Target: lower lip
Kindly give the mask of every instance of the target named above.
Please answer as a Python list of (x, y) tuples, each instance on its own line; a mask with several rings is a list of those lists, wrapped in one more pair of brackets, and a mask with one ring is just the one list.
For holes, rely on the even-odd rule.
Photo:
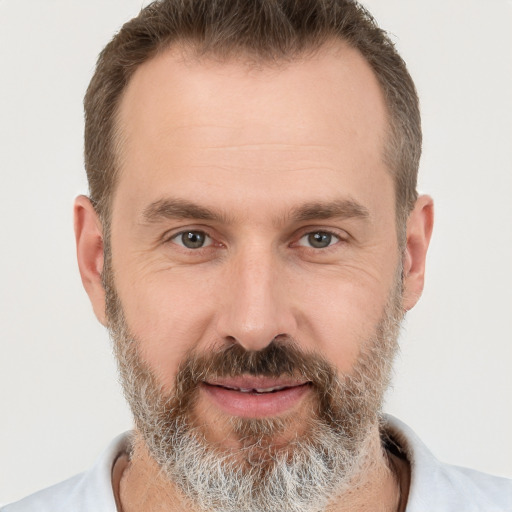
[(257, 418), (277, 416), (288, 411), (298, 404), (303, 397), (310, 391), (310, 385), (307, 384), (286, 388), (282, 390), (269, 393), (245, 393), (235, 390), (228, 389), (203, 383), (201, 388), (207, 395), (221, 410), (229, 415), (247, 418)]

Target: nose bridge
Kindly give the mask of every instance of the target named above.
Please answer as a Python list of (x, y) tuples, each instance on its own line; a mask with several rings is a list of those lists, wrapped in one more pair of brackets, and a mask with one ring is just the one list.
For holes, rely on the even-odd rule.
[(248, 350), (260, 350), (264, 348), (278, 335), (294, 335), (295, 323), (291, 309), (288, 296), (284, 287), (285, 278), (278, 254), (270, 248), (263, 244), (255, 245), (242, 249), (233, 259), (230, 265), (229, 281), (225, 304), (219, 318), (219, 334), (224, 338), (234, 339)]

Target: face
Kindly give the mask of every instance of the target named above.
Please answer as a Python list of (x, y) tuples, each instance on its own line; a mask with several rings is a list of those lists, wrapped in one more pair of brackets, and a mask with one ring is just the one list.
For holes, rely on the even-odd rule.
[[(127, 379), (141, 375), (156, 413), (171, 414), (186, 394), (185, 427), (199, 427), (205, 444), (227, 452), (243, 449), (245, 439), (267, 439), (268, 446), (283, 447), (312, 432), (312, 423), (323, 418), (357, 416), (359, 410), (341, 409), (332, 395), (355, 396), (349, 380), (367, 370), (361, 395), (370, 395), (372, 378), (376, 381), (364, 433), (375, 423), (388, 371), (371, 371), (378, 359), (391, 360), (402, 308), (402, 263), (414, 271), (410, 256), (402, 256), (397, 244), (394, 185), (384, 160), (387, 111), (376, 79), (361, 55), (342, 45), (324, 49), (313, 56), (277, 66), (256, 66), (234, 60), (223, 62), (195, 58), (175, 48), (140, 66), (125, 91), (119, 111), (121, 173), (113, 199), (108, 269), (110, 320)], [(89, 292), (102, 320), (103, 296)], [(135, 394), (142, 384), (134, 381)]]
[[(178, 51), (166, 53), (140, 67), (127, 88), (120, 110), (122, 172), (112, 203), (111, 248), (115, 284), (131, 334), (141, 341), (141, 354), (166, 391), (172, 387), (180, 362), (191, 352), (204, 353), (236, 342), (247, 350), (262, 350), (277, 336), (289, 336), (305, 351), (319, 353), (341, 372), (350, 372), (363, 342), (372, 335), (383, 313), (400, 259), (395, 225), (393, 181), (382, 160), (387, 116), (379, 87), (369, 67), (355, 51), (345, 48), (329, 52), (283, 67), (256, 69), (234, 62), (223, 63), (186, 60)], [(198, 404), (202, 414), (251, 416), (255, 404), (242, 402), (232, 411), (216, 393), (203, 392)], [(257, 415), (281, 413), (277, 404), (258, 405)], [(247, 386), (265, 388), (275, 383), (257, 382)], [(286, 405), (288, 413), (303, 402), (299, 400)]]

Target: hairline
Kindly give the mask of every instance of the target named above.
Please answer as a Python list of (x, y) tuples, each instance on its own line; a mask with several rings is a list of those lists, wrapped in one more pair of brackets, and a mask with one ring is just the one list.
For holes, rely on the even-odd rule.
[(112, 209), (123, 164), (122, 150), (126, 140), (121, 121), (121, 107), (128, 88), (135, 73), (143, 66), (167, 52), (178, 51), (181, 59), (190, 61), (195, 60), (199, 62), (235, 62), (247, 67), (275, 68), (282, 69), (282, 64), (291, 63), (310, 58), (324, 50), (334, 51), (337, 57), (345, 46), (357, 52), (369, 66), (378, 84), (385, 109), (386, 122), (382, 136), (382, 160), (393, 182), (396, 231), (400, 248), (404, 245), (406, 221), (412, 209), (410, 204), (401, 204), (399, 199), (396, 167), (399, 163), (399, 145), (400, 136), (396, 117), (391, 110), (391, 102), (387, 97), (385, 89), (378, 74), (370, 61), (361, 50), (347, 39), (336, 34), (322, 36), (323, 39), (307, 43), (304, 47), (277, 55), (260, 53), (241, 46), (225, 49), (209, 48), (192, 38), (182, 38), (162, 42), (145, 60), (134, 67), (117, 99), (112, 118), (111, 141), (111, 153), (113, 157), (111, 189), (111, 193), (102, 197), (104, 203), (97, 209), (105, 236), (110, 237)]

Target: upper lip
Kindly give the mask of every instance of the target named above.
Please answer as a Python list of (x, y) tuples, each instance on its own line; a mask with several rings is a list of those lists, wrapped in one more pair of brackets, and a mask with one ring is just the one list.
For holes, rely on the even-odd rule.
[(208, 379), (205, 383), (209, 385), (218, 386), (233, 389), (246, 389), (265, 390), (276, 389), (300, 386), (310, 382), (306, 379), (299, 379), (291, 377), (283, 377), (275, 378), (260, 376), (240, 376), (236, 377), (225, 377)]

